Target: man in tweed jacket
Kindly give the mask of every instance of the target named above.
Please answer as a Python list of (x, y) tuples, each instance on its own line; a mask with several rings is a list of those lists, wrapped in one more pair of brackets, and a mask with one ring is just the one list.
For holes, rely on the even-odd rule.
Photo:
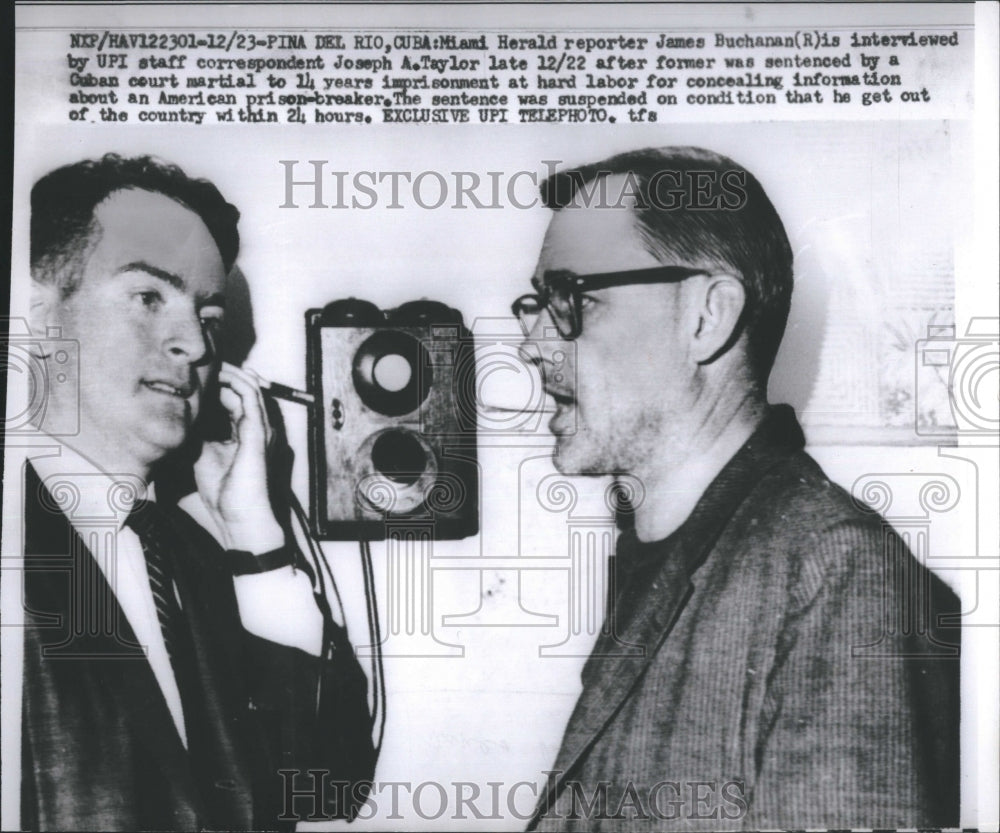
[(605, 628), (582, 673), (583, 689), (530, 827), (542, 830), (651, 830), (956, 826), (958, 822), (959, 608), (954, 593), (918, 563), (883, 519), (833, 484), (803, 450), (804, 438), (791, 409), (766, 403), (767, 379), (785, 327), (792, 287), (792, 254), (781, 220), (756, 178), (731, 160), (694, 147), (637, 151), (553, 176), (542, 187), (543, 200), (554, 211), (533, 281), (536, 291), (513, 304), (527, 335), (523, 351), (538, 363), (558, 408), (549, 425), (556, 437), (554, 464), (566, 474), (628, 474), (642, 486), (634, 497), (634, 527), (622, 533), (612, 565), (614, 591)]

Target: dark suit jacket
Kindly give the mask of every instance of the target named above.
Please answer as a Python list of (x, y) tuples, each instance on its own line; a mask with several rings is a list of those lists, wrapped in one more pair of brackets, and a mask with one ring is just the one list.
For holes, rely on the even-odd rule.
[(617, 634), (603, 633), (583, 671), (583, 691), (567, 727), (547, 794), (539, 804), (550, 815), (532, 823), (541, 830), (730, 829), (958, 826), (959, 647), (956, 597), (915, 559), (878, 514), (860, 508), (802, 451), (803, 437), (790, 409), (778, 407), (711, 485), (687, 521), (665, 541), (642, 545), (631, 532), (622, 533), (615, 559), (619, 588), (611, 615)]
[[(214, 754), (195, 761), (181, 742), (158, 684), (98, 565), (29, 464), (25, 492), (25, 595), (26, 611), (22, 737), (22, 827), (26, 829), (107, 830), (164, 829), (272, 829), (294, 825), (294, 815), (281, 819), (287, 784), (279, 769), (301, 769), (304, 773), (292, 784), (299, 792), (314, 786), (306, 768), (327, 769), (331, 781), (370, 779), (374, 766), (365, 679), (342, 629), (329, 629), (334, 651), (329, 662), (252, 636), (241, 627), (231, 573), (225, 568), (218, 544), (181, 510), (170, 514), (185, 544), (178, 556), (176, 580), (181, 601), (193, 634), (198, 671), (207, 697), (208, 737), (188, 738)], [(317, 803), (308, 796), (287, 809), (304, 817), (315, 810), (318, 818), (348, 815), (358, 805), (344, 806), (349, 790), (328, 788)]]

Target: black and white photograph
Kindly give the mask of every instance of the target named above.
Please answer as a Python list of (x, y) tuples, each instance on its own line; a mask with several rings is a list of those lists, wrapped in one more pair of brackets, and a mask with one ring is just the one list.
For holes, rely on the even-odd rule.
[(0, 597), (0, 828), (8, 830), (711, 831), (937, 828), (997, 831), (1000, 817), (1000, 310), (998, 306), (998, 7), (992, 4), (346, 3), (19, 3), (15, 6), (11, 282), (3, 346), (6, 397)]

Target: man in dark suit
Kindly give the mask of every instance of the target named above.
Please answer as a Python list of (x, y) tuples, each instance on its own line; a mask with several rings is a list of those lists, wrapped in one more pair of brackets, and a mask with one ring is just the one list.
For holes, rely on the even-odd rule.
[[(219, 361), (218, 341), (225, 311), (225, 280), (238, 252), (237, 212), (213, 185), (150, 158), (108, 157), (61, 168), (38, 180), (32, 192), (30, 325), (52, 381), (39, 420), (39, 450), (24, 466), (24, 643), (21, 736), (21, 827), (31, 829), (289, 829), (299, 817), (352, 817), (375, 765), (365, 679), (344, 632), (315, 597), (295, 546), (274, 512), (278, 502), (266, 471), (270, 431), (258, 376)], [(203, 524), (156, 492), (154, 470), (182, 446), (196, 456), (193, 512)], [(203, 411), (221, 409), (231, 424), (230, 438), (201, 441)], [(77, 344), (78, 358), (58, 354)]]
[(767, 380), (785, 327), (792, 287), (792, 253), (780, 218), (756, 178), (732, 160), (694, 147), (637, 151), (552, 176), (542, 187), (543, 202), (554, 210), (533, 280), (535, 292), (514, 302), (527, 336), (523, 351), (540, 365), (557, 407), (549, 426), (556, 438), (553, 462), (565, 474), (630, 474), (633, 524), (618, 540), (608, 618), (582, 674), (583, 687), (531, 827), (541, 830), (730, 829), (952, 826), (958, 825), (959, 607), (953, 592), (917, 562), (884, 521), (832, 483), (803, 449), (805, 439), (790, 408), (766, 403)]

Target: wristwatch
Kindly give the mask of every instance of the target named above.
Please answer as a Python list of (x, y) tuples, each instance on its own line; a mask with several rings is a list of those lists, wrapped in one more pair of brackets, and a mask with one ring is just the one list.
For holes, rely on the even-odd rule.
[(296, 553), (294, 548), (286, 544), (281, 547), (261, 554), (254, 554), (248, 551), (238, 550), (226, 550), (226, 557), (234, 576), (263, 573), (286, 566), (294, 565), (296, 560)]

